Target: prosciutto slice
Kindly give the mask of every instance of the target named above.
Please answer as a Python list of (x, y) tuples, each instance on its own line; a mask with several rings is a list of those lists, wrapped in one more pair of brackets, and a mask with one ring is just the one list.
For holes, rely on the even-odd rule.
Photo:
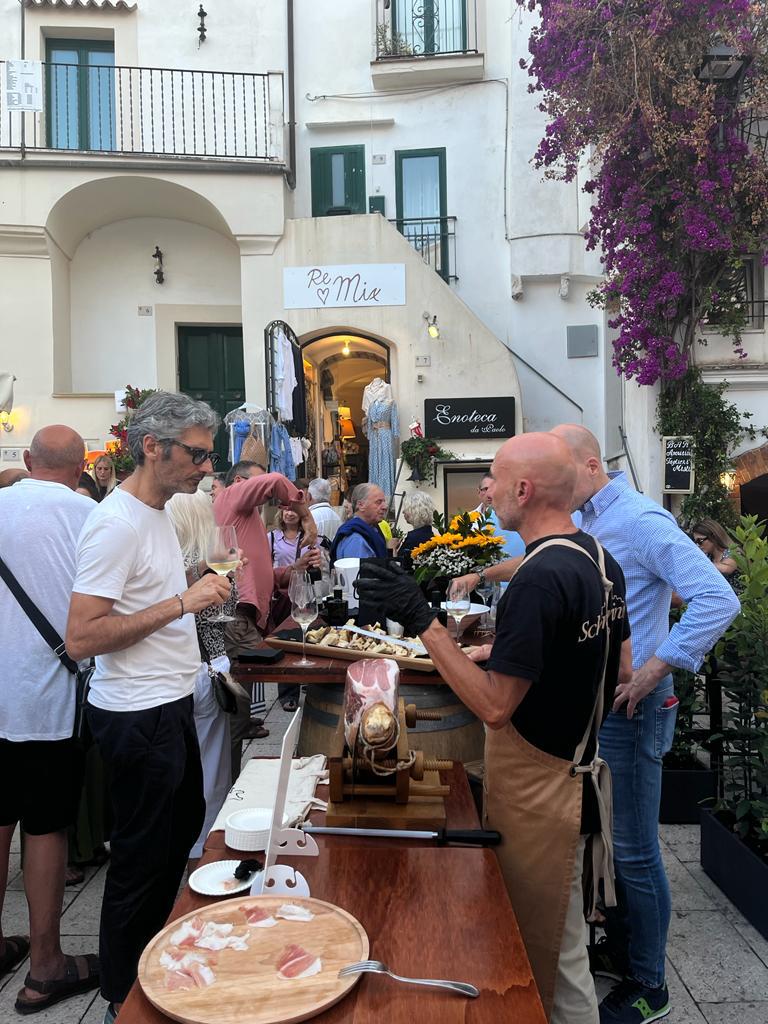
[(278, 977), (284, 980), (294, 980), (312, 976), (322, 971), (322, 964), (320, 958), (295, 944), (291, 944), (284, 949), (277, 961)]
[(278, 923), (274, 916), (257, 906), (240, 906), (238, 909), (243, 913), (249, 926), (262, 928), (273, 927)]
[(393, 659), (364, 659), (350, 665), (347, 671), (344, 700), (344, 715), (345, 737), (349, 749), (363, 753), (367, 748), (385, 752), (390, 750), (397, 744), (397, 717), (399, 674), (398, 664)]

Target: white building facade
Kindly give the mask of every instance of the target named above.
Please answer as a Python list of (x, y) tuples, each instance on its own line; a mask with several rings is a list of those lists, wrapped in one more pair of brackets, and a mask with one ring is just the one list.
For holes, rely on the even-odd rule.
[[(128, 385), (186, 390), (227, 411), (242, 402), (269, 405), (269, 324), (287, 325), (301, 346), (316, 459), (306, 470), (324, 472), (319, 453), (338, 432), (337, 408), (348, 409), (359, 442), (362, 388), (375, 374), (390, 379), (404, 439), (413, 420), (426, 421), (425, 400), (514, 399), (514, 430), (546, 429), (560, 421), (582, 422), (598, 435), (609, 458), (620, 460), (627, 440), (641, 487), (659, 491), (659, 443), (650, 435), (654, 397), (616, 378), (606, 317), (586, 300), (600, 276), (599, 256), (585, 251), (582, 233), (589, 209), (579, 184), (545, 183), (529, 163), (544, 127), (517, 61), (526, 55), (530, 23), (506, 0), (283, 0), (207, 0), (205, 19), (185, 0), (0, 0), (0, 371), (16, 376), (12, 431), (0, 436), (4, 469), (17, 463), (36, 428), (60, 421), (78, 428), (93, 449), (102, 447), (116, 418), (114, 392)], [(450, 502), (446, 482), (452, 472), (455, 495), (487, 465), (500, 441), (467, 432), (440, 442), (455, 454), (455, 465), (439, 466), (434, 493), (438, 504)], [(38, 92), (31, 64), (29, 96), (14, 102), (7, 87), (8, 61), (43, 62)], [(765, 334), (761, 323), (753, 370), (760, 388), (741, 393), (763, 423)], [(357, 272), (360, 279), (333, 298), (329, 284)], [(360, 469), (348, 439), (351, 484)]]

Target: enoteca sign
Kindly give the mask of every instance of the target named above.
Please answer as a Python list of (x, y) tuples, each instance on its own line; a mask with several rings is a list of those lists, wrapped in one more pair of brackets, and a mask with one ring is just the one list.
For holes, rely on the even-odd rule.
[(405, 264), (362, 264), (358, 265), (339, 265), (288, 267), (283, 269), (284, 309), (299, 309), (390, 306), (405, 305)]
[(495, 397), (487, 398), (425, 399), (424, 432), (426, 436), (442, 439), (500, 438), (508, 438), (515, 435), (515, 397)]

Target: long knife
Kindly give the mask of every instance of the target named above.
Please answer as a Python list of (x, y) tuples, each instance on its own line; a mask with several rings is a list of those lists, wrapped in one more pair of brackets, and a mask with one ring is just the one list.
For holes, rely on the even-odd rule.
[(369, 828), (339, 827), (304, 825), (303, 830), (308, 833), (318, 835), (354, 836), (374, 838), (413, 839), (423, 840), (434, 839), (440, 844), (453, 843), (484, 846), (498, 845), (503, 837), (496, 831), (478, 829), (460, 830), (445, 829), (425, 831)]
[(428, 654), (425, 647), (421, 642), (416, 643), (387, 635), (380, 634), (354, 625), (346, 625), (344, 626), (336, 627), (339, 632), (344, 631), (348, 631), (354, 633), (386, 643), (399, 645), (412, 650), (422, 655)]

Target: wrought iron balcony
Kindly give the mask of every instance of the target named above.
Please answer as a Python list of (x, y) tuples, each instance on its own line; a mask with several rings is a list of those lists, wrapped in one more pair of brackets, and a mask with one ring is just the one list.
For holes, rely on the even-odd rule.
[(718, 328), (726, 323), (733, 324), (736, 320), (741, 330), (752, 331), (761, 331), (765, 329), (768, 301), (764, 300), (753, 300), (735, 299), (727, 304), (727, 308), (710, 310), (709, 314), (703, 319), (702, 324), (709, 331), (717, 334)]
[(379, 0), (377, 11), (376, 50), (378, 60), (444, 56), (478, 52), (477, 0)]
[(446, 282), (459, 280), (456, 274), (455, 235), (456, 217), (441, 217), (439, 218), (400, 218), (391, 221), (422, 257), (425, 263), (432, 267)]
[[(283, 75), (96, 65), (45, 63), (43, 67), (43, 112), (3, 108), (3, 95), (0, 91), (0, 149), (55, 151), (130, 156), (282, 162), (283, 156)], [(0, 61), (0, 81), (5, 77), (4, 61)]]

